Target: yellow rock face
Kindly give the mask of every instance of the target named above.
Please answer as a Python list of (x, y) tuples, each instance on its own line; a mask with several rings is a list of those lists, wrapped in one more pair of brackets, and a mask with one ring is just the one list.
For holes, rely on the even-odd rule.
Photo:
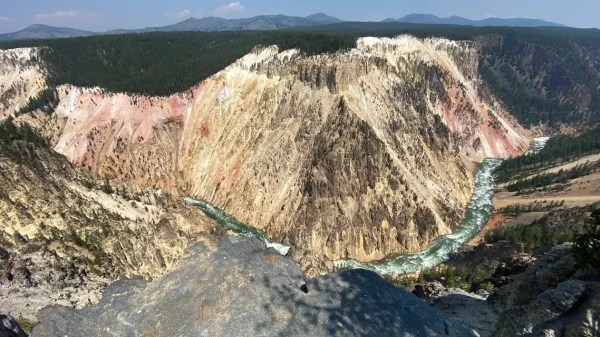
[(46, 78), (42, 67), (34, 62), (32, 62), (39, 53), (39, 49), (35, 48), (16, 48), (18, 49), (0, 50), (0, 120), (10, 115), (12, 115), (26, 105), (31, 97), (37, 97), (42, 90), (46, 87)]
[(497, 102), (480, 94), (476, 47), (474, 43), (400, 36), (394, 39), (363, 38), (356, 49), (335, 54), (307, 57), (294, 50), (280, 52), (276, 47), (258, 49), (186, 92), (168, 97), (148, 97), (104, 93), (100, 90), (64, 86), (59, 88), (60, 103), (54, 114), (46, 120), (35, 114), (23, 117), (40, 128), (53, 139), (55, 150), (67, 156), (72, 163), (86, 167), (99, 174), (206, 200), (224, 209), (242, 222), (267, 231), (277, 240), (292, 245), (294, 257), (301, 263), (322, 254), (329, 259), (348, 257), (364, 261), (378, 259), (391, 252), (417, 251), (439, 235), (450, 233), (459, 222), (470, 196), (475, 163), (488, 156), (506, 157), (521, 152), (529, 144), (529, 135), (511, 119)]

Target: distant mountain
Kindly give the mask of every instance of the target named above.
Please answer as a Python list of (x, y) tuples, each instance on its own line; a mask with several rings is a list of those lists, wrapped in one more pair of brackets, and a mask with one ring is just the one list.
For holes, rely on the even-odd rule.
[(34, 24), (22, 30), (12, 33), (0, 34), (0, 41), (30, 39), (66, 38), (70, 37), (89, 36), (97, 34), (93, 32), (62, 27), (55, 27), (39, 24)]
[[(254, 30), (274, 30), (295, 28), (312, 27), (342, 23), (342, 20), (323, 13), (318, 13), (305, 17), (301, 17), (281, 15), (263, 15), (250, 18), (236, 19), (226, 19), (218, 17), (191, 18), (175, 24), (161, 27), (148, 27), (140, 29), (124, 29), (112, 30), (100, 33), (81, 30), (36, 24), (14, 33), (0, 34), (0, 41), (31, 39), (64, 38), (96, 35), (101, 34), (125, 34), (151, 32), (192, 31), (231, 31)], [(388, 23), (398, 22), (402, 23), (425, 24), (465, 25), (474, 26), (509, 26), (526, 27), (549, 26), (563, 26), (560, 24), (537, 19), (516, 18), (510, 19), (490, 18), (482, 20), (472, 20), (456, 16), (442, 18), (429, 14), (411, 14), (399, 19), (388, 18), (382, 21)]]
[(158, 31), (226, 31), (249, 30), (273, 30), (296, 27), (311, 26), (319, 24), (304, 17), (294, 17), (282, 15), (265, 15), (246, 19), (227, 19), (212, 17), (197, 19), (192, 18), (177, 24), (159, 28)]
[(435, 24), (437, 23), (442, 19), (434, 15), (426, 14), (419, 14), (413, 13), (396, 20), (396, 22), (412, 23), (421, 24)]
[(141, 29), (131, 30), (119, 30), (106, 32), (110, 34), (117, 34), (147, 32), (159, 31), (163, 32), (172, 31), (230, 31), (253, 30), (274, 30), (298, 27), (304, 27), (338, 23), (342, 21), (334, 17), (321, 13), (317, 13), (307, 17), (298, 17), (282, 15), (265, 15), (241, 19), (226, 19), (218, 17), (207, 17), (199, 19), (195, 18), (190, 18), (184, 21), (172, 25), (161, 27), (149, 27)]
[(457, 25), (480, 26), (503, 26), (526, 27), (530, 27), (553, 26), (558, 27), (564, 25), (539, 19), (519, 18), (510, 18), (506, 19), (500, 18), (489, 18), (481, 20), (473, 20), (457, 16), (452, 16), (444, 18), (429, 14), (421, 14), (413, 13), (396, 20), (392, 19), (383, 20), (383, 22), (396, 22), (420, 24), (434, 24)]
[(343, 21), (335, 17), (322, 13), (317, 13), (306, 17), (306, 19), (319, 24), (330, 24), (339, 23)]
[(38, 24), (30, 26), (17, 32), (4, 34), (0, 34), (0, 41), (31, 39), (62, 38), (86, 36), (101, 34), (123, 34), (148, 32), (191, 31), (227, 31), (250, 30), (274, 30), (301, 27), (306, 27), (338, 23), (343, 21), (320, 12), (306, 17), (298, 17), (282, 15), (265, 15), (242, 19), (226, 19), (218, 17), (191, 18), (175, 24), (161, 27), (149, 27), (141, 29), (118, 29), (99, 33), (68, 28), (56, 27)]

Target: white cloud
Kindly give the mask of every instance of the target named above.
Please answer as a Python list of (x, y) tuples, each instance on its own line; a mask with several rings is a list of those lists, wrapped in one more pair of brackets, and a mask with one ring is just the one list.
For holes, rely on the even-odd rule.
[(12, 18), (4, 16), (0, 16), (0, 22), (11, 22), (12, 20)]
[(246, 8), (239, 2), (233, 2), (226, 5), (219, 7), (214, 12), (220, 15), (226, 15), (235, 12), (240, 12), (244, 10)]
[(76, 17), (80, 14), (76, 11), (71, 9), (66, 11), (62, 10), (56, 11), (52, 13), (44, 13), (36, 14), (34, 17), (38, 19), (56, 18), (69, 17)]
[(187, 9), (180, 11), (178, 14), (178, 16), (182, 17), (185, 16), (189, 16), (191, 13), (192, 12), (188, 9)]
[(193, 16), (192, 15), (192, 11), (188, 9), (185, 9), (179, 12), (170, 12), (166, 13), (167, 17), (185, 18)]

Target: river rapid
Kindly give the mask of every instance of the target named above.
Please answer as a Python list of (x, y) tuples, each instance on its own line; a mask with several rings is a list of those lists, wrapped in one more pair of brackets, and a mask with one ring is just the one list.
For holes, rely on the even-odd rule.
[[(347, 259), (335, 261), (335, 266), (339, 268), (356, 268), (367, 269), (385, 275), (398, 275), (414, 273), (434, 267), (450, 259), (458, 250), (462, 246), (476, 236), (489, 219), (492, 213), (492, 199), (496, 189), (494, 172), (502, 162), (502, 159), (487, 158), (480, 164), (475, 175), (473, 194), (465, 212), (465, 217), (454, 233), (438, 237), (424, 250), (418, 253), (406, 254), (392, 254), (381, 260), (368, 263)], [(267, 237), (266, 233), (241, 223), (231, 216), (205, 201), (185, 197), (185, 201), (200, 209), (208, 216), (215, 220), (225, 229), (256, 238), (265, 243), (267, 247), (273, 248), (283, 255), (287, 254), (290, 248), (282, 244), (270, 241)], [(536, 153), (542, 150), (549, 138), (544, 136), (533, 140), (529, 150), (525, 155)]]

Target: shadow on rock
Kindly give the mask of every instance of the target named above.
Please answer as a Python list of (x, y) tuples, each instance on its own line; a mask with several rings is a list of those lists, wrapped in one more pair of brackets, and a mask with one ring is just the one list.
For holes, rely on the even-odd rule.
[(98, 336), (317, 336), (477, 336), (474, 331), (454, 321), (447, 320), (438, 312), (413, 295), (392, 285), (374, 273), (363, 270), (353, 270), (306, 280), (301, 270), (288, 258), (266, 249), (259, 241), (244, 237), (231, 237), (225, 236), (217, 249), (211, 249), (200, 244), (194, 246), (192, 254), (180, 262), (174, 270), (151, 282), (131, 281), (120, 282), (108, 288), (99, 304), (79, 310), (62, 307), (45, 308), (38, 316), (40, 322), (32, 336), (55, 337), (67, 335), (71, 337)]

